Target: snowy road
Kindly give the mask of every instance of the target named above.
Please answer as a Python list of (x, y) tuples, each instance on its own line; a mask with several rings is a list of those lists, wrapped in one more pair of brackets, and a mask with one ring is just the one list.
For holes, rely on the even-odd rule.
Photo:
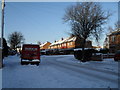
[(16, 56), (10, 56), (6, 58), (4, 62), (5, 66), (3, 69), (2, 74), (3, 75), (2, 79), (3, 84), (3, 88), (109, 88), (107, 87), (114, 88), (118, 88), (118, 62), (115, 62), (111, 59), (107, 59), (101, 62), (92, 61), (90, 62), (82, 63), (75, 59), (74, 58), (72, 55), (62, 55), (58, 56), (42, 56), (41, 59), (41, 63), (39, 66), (33, 65), (20, 65), (20, 58)]

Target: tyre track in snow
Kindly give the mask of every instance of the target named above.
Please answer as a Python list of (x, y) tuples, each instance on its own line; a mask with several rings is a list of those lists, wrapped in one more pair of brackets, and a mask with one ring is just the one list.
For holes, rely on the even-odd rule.
[[(107, 71), (101, 71), (103, 72), (96, 70), (98, 69), (91, 69), (91, 68), (90, 66), (88, 70), (88, 66), (86, 69), (85, 66), (81, 66), (80, 69), (78, 66), (69, 64), (64, 62), (53, 60), (55, 61), (49, 60), (50, 61), (47, 60), (48, 63), (58, 67), (61, 68), (74, 72), (82, 75), (91, 77), (101, 80), (111, 82), (117, 84), (118, 84), (118, 82), (116, 78), (117, 78), (117, 75), (112, 75), (108, 73), (105, 72)], [(59, 59), (57, 58), (50, 58), (53, 59)], [(109, 77), (112, 76), (111, 78)]]
[[(82, 65), (79, 63), (80, 64), (76, 63), (72, 63), (61, 61), (56, 60), (62, 57), (56, 57), (58, 58), (54, 58), (56, 59), (55, 62), (61, 63), (67, 65), (65, 64), (72, 66), (79, 67), (80, 68), (84, 68), (90, 70), (94, 70), (95, 71), (104, 73), (113, 75), (118, 76), (119, 73), (120, 75), (120, 73), (115, 72), (111, 71), (105, 70), (94, 68), (90, 66)], [(54, 57), (49, 57), (52, 58)], [(95, 62), (94, 64), (96, 64)]]
[(94, 68), (89, 66), (85, 66), (78, 64), (72, 63), (72, 64), (67, 62), (59, 61), (55, 61), (63, 64), (69, 64), (67, 65), (75, 66), (81, 68), (83, 68), (96, 71), (99, 72), (97, 71), (101, 72), (113, 75), (116, 75), (116, 77), (119, 73), (114, 72), (105, 70)]

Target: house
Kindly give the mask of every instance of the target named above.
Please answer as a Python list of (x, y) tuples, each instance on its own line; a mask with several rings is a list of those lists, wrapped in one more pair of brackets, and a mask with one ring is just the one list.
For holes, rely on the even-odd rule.
[[(81, 42), (82, 44), (82, 39), (78, 39), (77, 37), (69, 37), (67, 38), (62, 38), (59, 40), (52, 43), (49, 47), (49, 49), (68, 49), (81, 48), (82, 46)], [(85, 47), (88, 48), (92, 48), (92, 42), (91, 41), (87, 41)]]
[(113, 32), (108, 36), (109, 38), (109, 48), (111, 53), (113, 53), (117, 51), (118, 50), (120, 50), (120, 30), (118, 30)]
[(47, 41), (47, 42), (44, 43), (40, 45), (40, 49), (43, 50), (48, 49), (48, 48), (51, 44), (51, 43)]

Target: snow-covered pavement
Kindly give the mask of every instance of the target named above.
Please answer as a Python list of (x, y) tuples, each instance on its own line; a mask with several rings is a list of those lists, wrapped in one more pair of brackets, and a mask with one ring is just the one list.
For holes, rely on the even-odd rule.
[(20, 58), (17, 56), (10, 56), (4, 59), (4, 62), (5, 66), (2, 71), (2, 87), (5, 88), (118, 88), (118, 62), (116, 62), (112, 59), (106, 59), (103, 61), (93, 61), (82, 63), (75, 59), (73, 55), (59, 55), (55, 56), (41, 56), (41, 63), (39, 66), (33, 65), (21, 65), (20, 62)]

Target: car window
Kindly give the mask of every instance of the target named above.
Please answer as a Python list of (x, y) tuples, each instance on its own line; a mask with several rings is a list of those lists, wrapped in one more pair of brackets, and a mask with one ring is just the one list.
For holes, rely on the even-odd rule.
[(120, 51), (117, 51), (116, 54), (120, 54)]

